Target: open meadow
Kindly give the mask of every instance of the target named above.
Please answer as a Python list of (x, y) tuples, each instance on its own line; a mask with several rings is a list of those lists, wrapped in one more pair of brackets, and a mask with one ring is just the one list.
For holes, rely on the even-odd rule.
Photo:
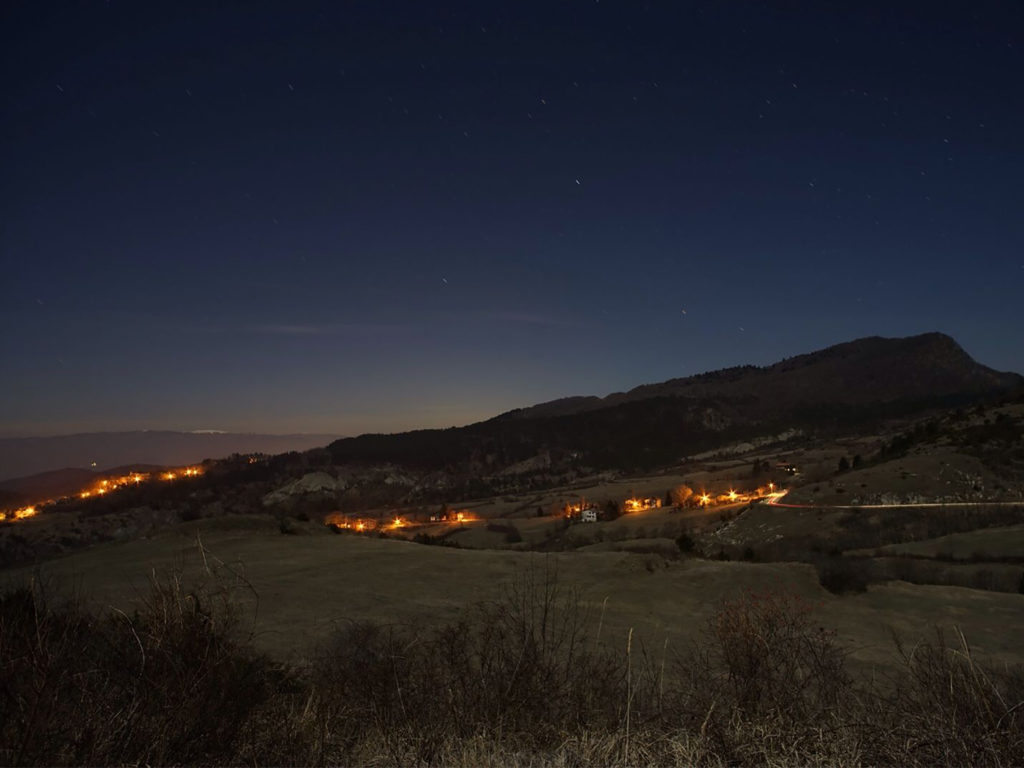
[(895, 663), (893, 631), (912, 644), (943, 628), (950, 637), (962, 630), (978, 655), (1000, 665), (1024, 662), (1018, 638), (1024, 635), (1024, 595), (896, 582), (874, 585), (859, 595), (834, 595), (821, 587), (815, 569), (807, 564), (728, 562), (692, 558), (668, 559), (656, 553), (584, 550), (559, 553), (426, 546), (398, 539), (328, 533), (324, 526), (310, 525), (297, 535), (282, 535), (267, 517), (203, 520), (145, 539), (103, 546), (48, 562), (39, 568), (4, 571), (1, 577), (8, 587), (28, 579), (76, 594), (99, 609), (114, 607), (130, 613), (145, 598), (152, 575), (178, 575), (185, 584), (206, 580), (207, 569), (215, 570), (233, 585), (241, 619), (250, 627), (256, 646), (280, 659), (307, 659), (340, 624), (368, 620), (411, 627), (454, 620), (473, 603), (498, 600), (516, 577), (532, 569), (556, 569), (561, 588), (578, 592), (590, 626), (610, 649), (624, 649), (629, 632), (649, 650), (680, 649), (702, 632), (723, 602), (749, 592), (777, 591), (795, 594), (817, 606), (815, 620), (834, 630), (854, 667), (881, 670)]

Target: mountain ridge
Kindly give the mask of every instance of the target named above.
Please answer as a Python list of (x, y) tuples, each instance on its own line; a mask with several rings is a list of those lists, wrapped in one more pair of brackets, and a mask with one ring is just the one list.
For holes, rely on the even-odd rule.
[[(789, 375), (816, 363), (855, 362), (869, 358), (891, 358), (889, 364), (903, 362), (898, 367), (904, 373), (931, 358), (941, 363), (937, 376), (933, 367), (932, 395), (967, 394), (1024, 385), (1024, 377), (1012, 372), (1000, 372), (974, 361), (952, 337), (937, 331), (909, 337), (864, 337), (784, 359), (766, 366), (741, 365), (635, 387), (625, 392), (617, 392), (604, 396), (570, 396), (507, 412), (494, 418), (531, 418), (565, 415), (611, 407), (622, 403), (662, 396), (713, 397), (750, 395), (735, 384), (744, 376), (756, 381), (760, 390), (767, 378), (785, 376), (785, 382), (773, 382), (778, 390), (788, 390), (787, 404), (821, 402), (821, 381), (808, 382), (819, 389), (818, 397), (807, 400), (813, 386), (797, 386), (799, 377)], [(887, 387), (880, 398), (878, 388), (867, 388), (855, 377), (847, 376), (850, 380), (843, 393), (844, 402), (888, 402), (907, 396), (906, 378), (893, 379), (900, 387)], [(856, 367), (849, 365), (833, 365), (831, 391), (835, 392), (834, 379)], [(867, 399), (854, 397), (857, 391), (849, 382), (860, 388), (861, 393), (874, 393), (875, 397)], [(776, 398), (786, 393), (774, 392)]]
[(716, 448), (726, 442), (788, 431), (793, 428), (832, 431), (922, 412), (930, 408), (959, 407), (1024, 388), (1024, 376), (999, 372), (975, 362), (949, 335), (932, 333), (904, 338), (867, 337), (794, 357), (764, 367), (740, 366), (636, 388), (602, 398), (575, 396), (508, 412), (464, 427), (390, 434), (368, 434), (336, 441), (327, 447), (335, 463), (392, 463), (450, 472), (465, 477), (484, 475), (542, 454), (550, 457), (549, 466), (565, 469), (574, 463), (594, 469), (648, 469), (677, 462), (685, 455)]

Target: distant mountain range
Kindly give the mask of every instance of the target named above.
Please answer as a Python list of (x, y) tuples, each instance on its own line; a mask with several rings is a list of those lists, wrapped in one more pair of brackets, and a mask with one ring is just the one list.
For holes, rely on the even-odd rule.
[(179, 466), (196, 463), (208, 458), (221, 458), (236, 453), (260, 453), (275, 454), (324, 446), (339, 436), (328, 434), (279, 435), (202, 432), (150, 431), (88, 433), (49, 437), (0, 438), (0, 482), (59, 469), (104, 470), (124, 465), (146, 464), (164, 466)]
[(485, 474), (543, 455), (548, 467), (565, 466), (570, 460), (592, 468), (645, 469), (678, 461), (680, 457), (755, 435), (776, 434), (792, 427), (814, 431), (842, 429), (846, 425), (863, 426), (878, 420), (920, 412), (927, 408), (961, 405), (1024, 390), (1024, 376), (999, 372), (976, 362), (949, 336), (933, 333), (906, 338), (864, 338), (784, 360), (766, 367), (742, 366), (644, 386), (605, 397), (587, 396), (571, 397), (512, 411), (466, 427), (340, 439), (329, 446), (335, 464), (391, 462), (431, 470)]
[(783, 410), (825, 403), (852, 405), (955, 395), (987, 394), (1024, 385), (1024, 377), (1014, 373), (999, 372), (975, 362), (950, 336), (939, 333), (928, 333), (908, 338), (867, 337), (787, 359), (766, 367), (743, 366), (637, 387), (625, 393), (616, 393), (603, 397), (571, 397), (516, 410), (502, 416), (513, 418), (534, 418), (569, 414), (601, 409), (657, 397), (756, 399), (769, 410)]
[(557, 472), (574, 466), (634, 470), (671, 464), (681, 457), (754, 436), (776, 434), (795, 428), (808, 432), (839, 430), (852, 425), (861, 428), (877, 420), (913, 414), (929, 408), (957, 406), (1024, 390), (1024, 376), (996, 371), (976, 362), (948, 335), (932, 333), (906, 338), (864, 338), (788, 359), (765, 367), (743, 366), (647, 385), (604, 397), (588, 396), (570, 397), (515, 410), (464, 427), (337, 439), (332, 435), (276, 435), (155, 431), (85, 434), (55, 437), (0, 439), (0, 492), (24, 494), (27, 489), (71, 487), (108, 468), (127, 465), (179, 466), (238, 453), (278, 454), (327, 446), (334, 464), (396, 464), (427, 471), (444, 471), (465, 479), (494, 475), (522, 462)]

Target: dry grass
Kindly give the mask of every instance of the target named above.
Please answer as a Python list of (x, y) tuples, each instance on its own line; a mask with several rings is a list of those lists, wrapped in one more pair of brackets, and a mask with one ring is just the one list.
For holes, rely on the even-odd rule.
[[(1001, 558), (1024, 558), (1024, 525), (1011, 525), (981, 529), (922, 540), (889, 545), (879, 548), (881, 553), (887, 555), (896, 555), (903, 554), (942, 558), (958, 559), (997, 560)], [(852, 554), (872, 554), (875, 550), (854, 551)]]
[(623, 647), (601, 645), (577, 593), (565, 586), (551, 557), (521, 575), (498, 600), (475, 605), (454, 622), (415, 631), (377, 623), (349, 623), (337, 630), (309, 664), (279, 667), (253, 651), (240, 633), (234, 597), (251, 594), (244, 580), (221, 564), (211, 565), (207, 583), (193, 590), (175, 577), (153, 581), (144, 609), (130, 616), (116, 611), (93, 615), (72, 604), (52, 605), (38, 586), (5, 593), (0, 600), (0, 664), (4, 675), (0, 762), (7, 764), (267, 764), (584, 766), (589, 765), (1017, 765), (1024, 761), (1024, 676), (1012, 670), (993, 671), (978, 663), (962, 635), (951, 650), (941, 637), (909, 647), (896, 644), (901, 664), (889, 678), (871, 681), (852, 678), (834, 633), (819, 626), (816, 607), (787, 592), (752, 593), (721, 604), (695, 643), (683, 649), (647, 648), (631, 634)]
[[(251, 628), (255, 648), (280, 660), (302, 661), (340, 625), (352, 620), (428, 626), (455, 621), (469, 604), (500, 599), (502, 587), (544, 555), (526, 552), (447, 549), (391, 540), (334, 535), (315, 525), (308, 536), (282, 536), (273, 529), (214, 530), (213, 521), (197, 521), (185, 536), (169, 533), (146, 540), (101, 547), (47, 563), (41, 570), (56, 583), (78, 586), (83, 600), (101, 611), (112, 605), (130, 614), (142, 606), (152, 572), (180, 571), (187, 579), (204, 578), (204, 562), (196, 543), (199, 531), (208, 558), (215, 555), (244, 575), (260, 594), (259, 612)], [(601, 639), (624, 647), (628, 630), (650, 645), (678, 648), (693, 641), (719, 602), (735, 599), (746, 590), (768, 587), (790, 591), (820, 605), (822, 622), (840, 631), (838, 639), (851, 653), (850, 663), (858, 670), (892, 666), (890, 627), (916, 642), (930, 626), (962, 627), (986, 658), (998, 663), (1023, 660), (1017, 637), (1024, 633), (1024, 596), (946, 587), (917, 586), (896, 582), (872, 586), (864, 594), (836, 597), (821, 588), (813, 566), (789, 563), (720, 562), (688, 558), (672, 561), (650, 554), (580, 551), (553, 555), (564, 582), (577, 588), (594, 628), (603, 615)], [(33, 575), (30, 570), (0, 572), (0, 582), (15, 586)]]

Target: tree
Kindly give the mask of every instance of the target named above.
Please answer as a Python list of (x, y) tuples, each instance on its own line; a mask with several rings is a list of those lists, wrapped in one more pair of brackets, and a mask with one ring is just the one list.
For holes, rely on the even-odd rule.
[(850, 469), (850, 465), (849, 461), (846, 456), (842, 456), (838, 463), (838, 472), (840, 473), (848, 471)]
[(671, 489), (670, 494), (672, 503), (681, 507), (693, 496), (694, 492), (692, 488), (684, 484), (682, 484)]
[(604, 508), (605, 517), (609, 520), (617, 519), (620, 515), (620, 510), (619, 503), (614, 500), (608, 500), (605, 505)]
[(862, 464), (862, 458), (860, 454), (856, 454), (853, 458), (852, 463), (852, 467), (855, 469), (859, 468)]

